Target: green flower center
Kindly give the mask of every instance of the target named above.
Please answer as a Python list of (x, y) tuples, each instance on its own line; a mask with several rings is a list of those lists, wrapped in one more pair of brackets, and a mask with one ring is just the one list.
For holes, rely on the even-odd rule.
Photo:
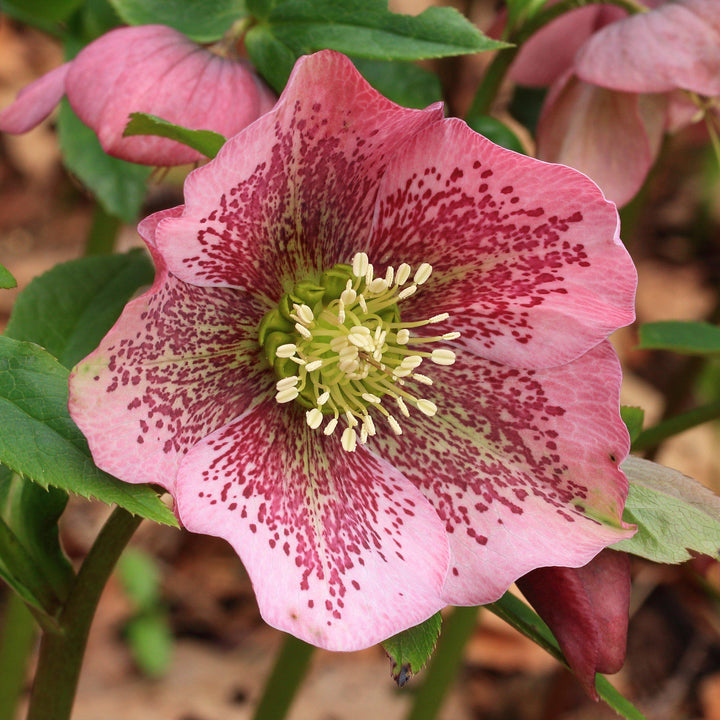
[(412, 347), (456, 339), (461, 333), (451, 332), (435, 337), (413, 337), (410, 329), (447, 320), (448, 313), (435, 315), (426, 320), (401, 323), (399, 303), (413, 295), (430, 276), (433, 267), (426, 263), (419, 265), (410, 282), (412, 270), (405, 262), (396, 269), (389, 267), (383, 277), (376, 277), (365, 253), (357, 253), (350, 264), (338, 264), (323, 274), (319, 283), (301, 281), (264, 317), (259, 330), (259, 340), (278, 378), (276, 399), (278, 403), (297, 401), (307, 409), (306, 420), (311, 429), (319, 429), (325, 420), (324, 434), (331, 435), (340, 423), (346, 424), (341, 440), (344, 449), (352, 453), (358, 440), (363, 443), (377, 432), (371, 412), (382, 416), (395, 434), (403, 434), (400, 424), (388, 408), (394, 406), (402, 416), (409, 417), (409, 405), (428, 416), (434, 416), (438, 409), (433, 402), (418, 395), (408, 383), (424, 386), (433, 385), (432, 379), (416, 371), (426, 358), (438, 365), (452, 365), (456, 354), (442, 347), (428, 352)]

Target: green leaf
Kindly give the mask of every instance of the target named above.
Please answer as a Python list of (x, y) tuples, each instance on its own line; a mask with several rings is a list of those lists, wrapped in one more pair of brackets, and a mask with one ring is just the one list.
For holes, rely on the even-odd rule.
[(672, 351), (681, 354), (704, 355), (720, 354), (720, 327), (703, 322), (681, 321), (662, 321), (640, 325), (640, 342), (638, 347), (642, 349), (656, 349)]
[(132, 513), (162, 523), (177, 526), (175, 517), (149, 486), (124, 483), (98, 469), (92, 461), (86, 440), (68, 415), (68, 370), (40, 346), (0, 336), (0, 426), (4, 429), (0, 436), (0, 460), (14, 471), (46, 488), (51, 486), (89, 498), (96, 498), (108, 504), (115, 503)]
[(272, 29), (265, 25), (260, 24), (250, 29), (245, 37), (245, 45), (249, 56), (258, 73), (280, 94), (284, 88), (295, 63), (301, 53), (296, 53), (272, 34)]
[(247, 10), (250, 15), (257, 19), (266, 19), (276, 4), (276, 0), (246, 0)]
[(209, 130), (193, 130), (182, 126), (176, 125), (156, 116), (143, 113), (135, 112), (130, 114), (130, 119), (123, 132), (123, 136), (142, 135), (155, 135), (178, 141), (196, 150), (211, 159), (215, 157), (226, 140), (223, 135)]
[(507, 125), (498, 119), (488, 115), (469, 115), (465, 120), (471, 128), (484, 136), (493, 142), (501, 146), (519, 153), (527, 154), (521, 142), (513, 130)]
[(635, 442), (643, 430), (644, 415), (644, 411), (641, 407), (627, 406), (621, 406), (621, 416), (623, 421), (627, 427), (630, 437), (631, 442)]
[(82, 123), (72, 110), (66, 100), (62, 100), (58, 117), (58, 134), (64, 162), (69, 170), (76, 175), (98, 200), (107, 212), (130, 224), (136, 221), (145, 196), (147, 179), (152, 169), (147, 167), (130, 163), (111, 157), (104, 152), (94, 132)]
[(138, 249), (123, 255), (94, 256), (77, 259), (57, 266), (33, 280), (17, 299), (5, 334), (13, 339), (33, 342), (45, 348), (69, 369), (94, 349), (116, 321), (126, 303), (141, 286), (152, 283), (154, 272), (152, 263), (145, 252)]
[[(486, 606), (491, 611), (567, 666), (563, 655), (552, 633), (544, 622), (531, 608), (518, 598), (508, 592), (499, 600)], [(627, 720), (646, 720), (645, 716), (638, 710), (611, 685), (604, 676), (597, 674), (595, 686), (600, 697), (616, 712)]]
[(507, 47), (505, 43), (488, 38), (474, 25), (453, 7), (430, 7), (416, 17), (389, 12), (386, 0), (287, 0), (275, 6), (268, 19), (268, 28), (274, 37), (299, 55), (327, 48), (364, 58), (382, 60), (414, 60), (467, 54)]
[(24, 22), (28, 22), (39, 27), (49, 24), (62, 21), (69, 17), (83, 2), (83, 0), (3, 0), (2, 11)]
[(150, 610), (157, 606), (160, 599), (159, 585), (160, 581), (160, 573), (154, 558), (147, 553), (135, 548), (128, 548), (121, 557), (117, 568), (124, 590), (139, 610)]
[(0, 289), (8, 289), (13, 288), (17, 286), (17, 282), (13, 275), (4, 266), (0, 265)]
[(631, 482), (623, 519), (638, 526), (638, 531), (633, 537), (613, 545), (613, 549), (620, 550), (662, 563), (677, 563), (687, 561), (693, 554), (705, 554), (716, 558), (720, 557), (720, 498), (703, 485), (677, 471), (643, 459), (631, 456), (620, 466)]
[(74, 576), (73, 570), (60, 545), (58, 534), (58, 520), (65, 508), (68, 497), (66, 493), (54, 488), (44, 489), (36, 484), (21, 478), (4, 466), (0, 466), (0, 518), (11, 532), (32, 568), (18, 567), (11, 564), (12, 553), (0, 542), (0, 575), (25, 599), (36, 607), (52, 613), (52, 607), (47, 607), (48, 592), (41, 590), (39, 594), (35, 579), (40, 575), (43, 584), (50, 585), (53, 602), (62, 602), (66, 597)]
[(436, 645), (441, 630), (441, 613), (437, 613), (427, 620), (396, 635), (384, 641), (382, 645), (393, 663), (392, 676), (400, 687), (404, 686), (411, 677), (422, 669), (429, 659)]
[(172, 658), (173, 638), (167, 615), (164, 611), (158, 609), (153, 612), (141, 613), (131, 618), (125, 626), (125, 634), (134, 660), (142, 672), (151, 677), (157, 678), (162, 676), (166, 673)]
[(424, 108), (434, 103), (442, 100), (442, 89), (438, 78), (435, 74), (413, 64), (407, 63), (391, 62), (358, 58), (352, 58), (353, 62), (357, 68), (373, 87), (385, 96), (403, 107), (416, 108)]
[(245, 0), (167, 0), (109, 0), (119, 15), (128, 25), (163, 24), (174, 28), (197, 42), (203, 43), (212, 42), (222, 37), (235, 21), (248, 15)]

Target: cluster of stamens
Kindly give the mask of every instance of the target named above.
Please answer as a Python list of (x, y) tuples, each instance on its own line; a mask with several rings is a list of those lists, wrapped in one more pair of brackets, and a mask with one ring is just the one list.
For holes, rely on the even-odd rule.
[(365, 252), (353, 256), (352, 265), (337, 265), (324, 274), (319, 284), (301, 283), (264, 319), (260, 329), (260, 340), (278, 376), (276, 399), (279, 404), (296, 400), (306, 407), (306, 421), (311, 428), (318, 429), (327, 421), (322, 431), (327, 435), (333, 434), (340, 423), (345, 424), (341, 439), (342, 446), (348, 453), (377, 433), (370, 409), (382, 416), (395, 434), (402, 434), (401, 425), (383, 401), (390, 398), (401, 416), (410, 417), (409, 405), (429, 417), (437, 414), (436, 404), (412, 391), (407, 385), (410, 380), (421, 386), (433, 385), (433, 379), (416, 371), (426, 359), (437, 365), (453, 365), (456, 355), (447, 347), (425, 352), (419, 348), (431, 342), (454, 340), (461, 335), (456, 331), (432, 337), (411, 335), (411, 329), (448, 320), (448, 313), (437, 314), (425, 320), (402, 323), (397, 303), (412, 296), (431, 275), (432, 266), (422, 263), (413, 274), (410, 266), (403, 262), (398, 268), (388, 267), (383, 277), (376, 276)]

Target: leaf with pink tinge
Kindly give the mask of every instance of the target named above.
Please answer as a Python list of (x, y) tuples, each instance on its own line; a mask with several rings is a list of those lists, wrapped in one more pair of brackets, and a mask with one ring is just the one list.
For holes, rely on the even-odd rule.
[(309, 429), (299, 406), (279, 405), (272, 398), (249, 410), (229, 426), (214, 433), (191, 450), (180, 465), (176, 490), (177, 507), (182, 523), (192, 531), (225, 537), (238, 552), (253, 582), (262, 616), (268, 623), (316, 645), (337, 651), (365, 648), (426, 619), (446, 604), (439, 596), (448, 560), (448, 546), (442, 522), (418, 490), (389, 463), (359, 448), (355, 453), (344, 452), (337, 437), (328, 437)]
[(630, 564), (627, 554), (605, 549), (586, 565), (579, 568), (548, 567), (537, 569), (517, 580), (517, 585), (555, 635), (570, 666), (587, 692), (596, 699), (595, 672), (615, 673), (622, 667), (625, 656), (629, 614), (630, 582)]
[(403, 307), (403, 321), (424, 319), (431, 313), (450, 312), (452, 329), (462, 332), (463, 340), (473, 352), (490, 359), (520, 367), (552, 366), (572, 360), (603, 340), (610, 332), (632, 321), (636, 276), (632, 261), (618, 238), (619, 223), (616, 210), (587, 178), (567, 168), (546, 164), (505, 150), (472, 131), (460, 120), (450, 120), (427, 127), (410, 138), (389, 164), (380, 186), (372, 234), (367, 248), (371, 261), (381, 274), (386, 264), (405, 261), (414, 266), (426, 261), (433, 266), (433, 274), (411, 306)]
[(628, 203), (639, 190), (659, 150), (665, 123), (665, 99), (661, 96), (641, 96), (613, 91), (585, 83), (573, 76), (568, 76), (553, 87), (546, 100), (538, 127), (538, 158), (568, 165), (585, 173), (597, 183), (609, 199), (622, 206)]
[(100, 346), (74, 369), (70, 381), (70, 413), (89, 441), (96, 464), (127, 482), (152, 482), (172, 490), (177, 466), (183, 454), (197, 442), (244, 411), (256, 397), (273, 392), (272, 376), (261, 354), (256, 335), (258, 323), (268, 308), (255, 299), (231, 289), (191, 287), (168, 274), (152, 242), (155, 223), (182, 210), (178, 208), (151, 216), (140, 227), (157, 264), (156, 281), (150, 291), (130, 303)]
[(65, 91), (65, 80), (70, 67), (70, 63), (65, 63), (46, 74), (23, 89), (19, 94), (15, 102), (0, 113), (0, 131), (16, 134), (24, 133), (33, 128), (46, 118), (58, 104)]
[(328, 51), (299, 59), (288, 86), (275, 109), (224, 145), (214, 162), (191, 173), (185, 184), (186, 210), (182, 217), (163, 222), (158, 230), (158, 245), (174, 275), (194, 284), (232, 286), (263, 294), (275, 301), (297, 280), (322, 272), (338, 262), (346, 262), (363, 247), (369, 231), (378, 183), (386, 164), (405, 139), (415, 131), (442, 118), (440, 105), (424, 111), (400, 108), (374, 91), (345, 57)]
[(109, 154), (139, 163), (159, 165), (173, 165), (197, 161), (202, 157), (198, 152), (171, 140), (151, 136), (123, 138), (122, 134), (130, 112), (142, 112), (159, 116), (170, 122), (194, 129), (208, 129), (229, 137), (256, 119), (260, 113), (261, 95), (259, 82), (248, 67), (239, 62), (218, 56), (200, 47), (173, 29), (159, 25), (115, 29), (87, 47), (73, 60), (66, 82), (68, 99), (82, 121), (95, 130), (103, 147)]
[(720, 95), (720, 8), (716, 0), (676, 0), (662, 5), (646, 13), (641, 13), (610, 25), (595, 34), (580, 51), (576, 59), (576, 73), (584, 80), (606, 88), (630, 92), (647, 93), (667, 92), (679, 88), (710, 96)]
[(403, 436), (385, 434), (369, 440), (367, 447), (390, 462), (411, 480), (433, 504), (448, 532), (452, 556), (443, 594), (448, 604), (478, 605), (496, 600), (516, 578), (538, 567), (552, 565), (577, 567), (586, 563), (604, 547), (634, 534), (633, 527), (621, 523), (622, 506), (627, 493), (627, 480), (618, 467), (628, 452), (630, 439), (617, 411), (621, 372), (612, 347), (606, 341), (573, 362), (560, 367), (538, 371), (516, 369), (486, 361), (458, 346), (456, 364), (433, 374), (435, 385), (423, 388), (422, 395), (436, 403), (439, 412), (431, 420), (415, 412), (403, 422)]

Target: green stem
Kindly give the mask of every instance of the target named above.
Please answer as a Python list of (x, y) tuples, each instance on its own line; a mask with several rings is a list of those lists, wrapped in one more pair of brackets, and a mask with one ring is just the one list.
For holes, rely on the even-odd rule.
[(591, 4), (613, 4), (625, 9), (631, 14), (647, 11), (647, 8), (634, 0), (563, 0), (544, 9), (518, 28), (511, 31), (507, 39), (514, 46), (499, 51), (488, 68), (481, 84), (477, 91), (466, 117), (470, 118), (488, 114), (510, 66), (524, 43), (535, 33), (553, 20), (565, 13)]
[(301, 685), (310, 663), (315, 648), (291, 635), (286, 635), (284, 642), (276, 659), (272, 672), (265, 685), (264, 691), (254, 715), (254, 720), (282, 720), (286, 715)]
[(69, 720), (75, 695), (89, 630), (101, 594), (118, 558), (142, 519), (132, 515), (122, 508), (116, 508), (102, 529), (80, 569), (59, 617), (61, 633), (44, 633), (41, 643), (39, 659), (33, 687), (27, 720)]
[(14, 720), (17, 714), (17, 703), (25, 683), (28, 663), (28, 657), (33, 646), (37, 627), (23, 600), (15, 593), (10, 593), (4, 610), (3, 625), (0, 635), (0, 691), (0, 720)]
[(715, 401), (663, 421), (641, 433), (633, 444), (632, 450), (645, 450), (655, 447), (667, 438), (709, 421), (720, 418), (720, 401)]
[(85, 252), (86, 256), (90, 255), (109, 254), (114, 251), (118, 234), (122, 224), (118, 218), (106, 212), (100, 204), (97, 204), (94, 211), (92, 223), (88, 237), (86, 241)]
[(475, 628), (479, 607), (457, 607), (443, 620), (442, 631), (436, 650), (427, 669), (423, 683), (418, 690), (406, 720), (433, 720), (439, 711), (447, 693), (455, 679), (463, 657), (465, 646)]

